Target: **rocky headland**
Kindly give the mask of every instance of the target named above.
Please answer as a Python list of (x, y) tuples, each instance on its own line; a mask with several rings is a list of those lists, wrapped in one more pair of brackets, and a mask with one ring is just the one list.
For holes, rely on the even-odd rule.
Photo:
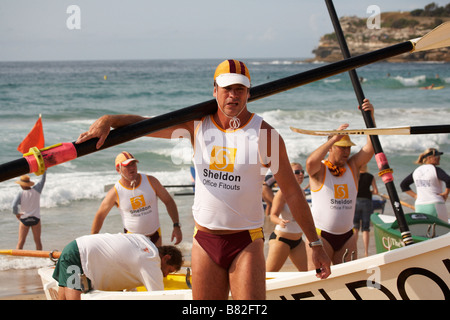
[[(391, 12), (381, 13), (381, 24), (379, 29), (369, 29), (367, 25), (367, 18), (361, 18), (354, 16), (340, 18), (341, 27), (345, 36), (348, 47), (352, 56), (358, 55), (423, 36), (442, 23), (450, 20), (450, 16), (443, 14), (439, 16), (423, 16), (423, 9), (421, 15), (417, 11), (405, 12)], [(308, 61), (312, 61), (335, 62), (343, 59), (341, 51), (334, 32), (333, 33), (322, 36), (317, 48), (312, 51), (316, 56)], [(450, 62), (450, 48), (439, 49), (421, 52), (403, 54), (387, 60), (393, 62), (432, 61)], [(444, 9), (448, 9), (449, 5)]]

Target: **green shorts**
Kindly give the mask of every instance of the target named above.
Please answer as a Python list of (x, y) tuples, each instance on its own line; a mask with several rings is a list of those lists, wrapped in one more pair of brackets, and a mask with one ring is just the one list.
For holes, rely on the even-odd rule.
[[(82, 268), (79, 250), (75, 239), (67, 245), (63, 250), (57, 263), (55, 269), (53, 273), (53, 277), (58, 283), (60, 287), (66, 287), (77, 290), (82, 291), (80, 276), (84, 273)], [(87, 278), (89, 287), (91, 287), (91, 282)]]
[(423, 213), (431, 215), (431, 216), (439, 218), (446, 222), (447, 222), (447, 210), (444, 202), (441, 203), (425, 204), (416, 204), (415, 207), (415, 212), (418, 213)]

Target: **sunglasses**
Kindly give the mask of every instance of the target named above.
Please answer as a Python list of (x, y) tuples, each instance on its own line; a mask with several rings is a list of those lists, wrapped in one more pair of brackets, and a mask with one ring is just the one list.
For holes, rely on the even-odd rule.
[(296, 173), (297, 175), (301, 173), (304, 174), (304, 170), (295, 170), (293, 171), (295, 175)]
[(444, 153), (438, 151), (434, 149), (432, 150), (423, 156), (423, 158), (425, 158), (429, 156), (441, 157), (439, 156), (442, 154)]

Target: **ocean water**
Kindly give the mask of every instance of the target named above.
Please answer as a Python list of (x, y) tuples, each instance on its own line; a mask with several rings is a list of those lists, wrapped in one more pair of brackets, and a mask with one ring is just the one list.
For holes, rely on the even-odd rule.
[[(222, 60), (151, 60), (144, 61), (7, 62), (0, 62), (0, 164), (22, 157), (16, 149), (41, 114), (47, 146), (62, 142), (74, 142), (80, 133), (86, 131), (92, 122), (103, 114), (133, 113), (148, 116), (158, 115), (212, 99), (212, 78), (215, 66)], [(124, 149), (132, 153), (139, 159), (139, 171), (156, 176), (164, 185), (191, 184), (190, 170), (192, 151), (188, 141), (141, 138), (121, 145), (114, 147), (50, 168), (47, 175), (47, 182), (41, 197), (42, 237), (44, 250), (62, 250), (65, 245), (76, 237), (90, 233), (92, 220), (105, 194), (104, 186), (115, 182), (119, 177), (114, 168), (115, 156)], [(448, 124), (450, 117), (450, 69), (447, 63), (377, 63), (357, 70), (359, 76), (364, 78), (362, 85), (365, 94), (374, 105), (377, 127)], [(250, 103), (248, 109), (259, 114), (281, 133), (286, 143), (290, 159), (304, 164), (309, 154), (325, 141), (324, 137), (301, 135), (290, 131), (289, 126), (307, 129), (335, 129), (342, 123), (349, 123), (351, 128), (365, 128), (348, 75), (345, 73)], [(445, 153), (441, 158), (441, 168), (450, 172), (450, 140), (448, 134), (406, 136), (380, 136), (381, 144), (392, 168), (397, 187), (404, 177), (416, 168), (414, 162), (420, 152), (429, 147), (438, 148)], [(245, 61), (250, 69), (253, 85), (257, 85), (321, 66), (321, 64), (299, 62), (295, 59), (249, 59)], [(13, 179), (0, 183), (0, 249), (16, 248), (18, 223), (11, 210), (11, 203), (19, 188)], [(193, 223), (191, 213), (193, 197), (175, 195), (184, 234), (182, 248), (188, 255), (192, 242)], [(0, 260), (0, 271), (34, 268), (49, 264), (47, 259), (15, 258), (2, 256)], [(107, 232), (121, 232), (122, 228), (120, 216), (114, 207), (101, 230)], [(164, 243), (170, 243), (171, 221), (161, 202), (160, 213)], [(352, 136), (355, 143), (354, 151), (364, 145), (365, 137)], [(441, 90), (420, 90), (431, 83), (445, 87)], [(34, 249), (34, 243), (30, 232), (24, 249)], [(397, 188), (401, 199), (413, 203), (411, 199)], [(374, 159), (369, 164), (370, 172), (378, 172)], [(383, 183), (378, 178), (378, 186), (382, 193), (386, 193)], [(190, 191), (182, 188), (170, 188), (175, 193)], [(32, 181), (36, 181), (40, 178), (31, 174)]]

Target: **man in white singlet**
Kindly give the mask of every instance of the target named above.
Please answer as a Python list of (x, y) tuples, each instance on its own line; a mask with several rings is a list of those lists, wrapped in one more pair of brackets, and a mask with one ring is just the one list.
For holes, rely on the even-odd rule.
[[(310, 178), (312, 205), (312, 213), (318, 233), (323, 241), (324, 248), (334, 264), (342, 263), (343, 257), (347, 250), (346, 261), (357, 258), (357, 249), (356, 236), (353, 232), (353, 224), (358, 186), (360, 168), (369, 162), (374, 153), (373, 147), (369, 135), (365, 146), (358, 152), (350, 157), (350, 147), (355, 145), (348, 136), (342, 135), (329, 136), (328, 141), (315, 150), (308, 158), (306, 162), (306, 168)], [(360, 108), (365, 111), (370, 111), (373, 118), (373, 106), (367, 98)], [(345, 130), (349, 124), (342, 124), (337, 130)], [(315, 266), (309, 265), (310, 271)], [(324, 159), (329, 152), (328, 158)]]
[(158, 198), (165, 204), (167, 211), (173, 222), (173, 228), (171, 241), (176, 240), (175, 244), (179, 244), (182, 240), (182, 235), (178, 212), (175, 202), (168, 192), (155, 177), (148, 175), (138, 173), (137, 165), (138, 161), (128, 152), (124, 151), (117, 156), (115, 162), (117, 172), (121, 175), (121, 179), (115, 184), (114, 188), (110, 189), (101, 204), (94, 218), (91, 230), (92, 235), (99, 232), (106, 217), (114, 205), (118, 206), (122, 219), (125, 233), (133, 233), (144, 234), (157, 246), (161, 246), (161, 231), (159, 217), (158, 202)]
[[(218, 64), (214, 76), (214, 88), (213, 95), (217, 100), (218, 109), (214, 114), (152, 133), (150, 137), (171, 138), (188, 137), (194, 147), (194, 162), (196, 169), (196, 187), (193, 209), (196, 231), (194, 237), (192, 251), (193, 299), (227, 299), (230, 291), (233, 299), (265, 299), (265, 265), (263, 232), (264, 214), (261, 200), (264, 175), (264, 167), (271, 169), (294, 217), (313, 246), (312, 262), (315, 266), (318, 278), (327, 278), (330, 274), (330, 260), (323, 249), (321, 242), (317, 234), (308, 204), (295, 178), (288, 158), (284, 141), (271, 126), (260, 117), (247, 109), (247, 101), (250, 96), (250, 75), (248, 69), (243, 62), (231, 59)], [(103, 144), (111, 128), (117, 128), (146, 119), (135, 115), (105, 115), (92, 124), (88, 131), (80, 135), (76, 143), (80, 143), (95, 137), (99, 138), (97, 148)]]
[(92, 289), (97, 290), (114, 291), (129, 290), (144, 285), (148, 291), (155, 291), (164, 290), (163, 277), (180, 269), (183, 262), (182, 252), (174, 246), (162, 246), (157, 248), (148, 238), (141, 234), (106, 234), (85, 235), (78, 238), (66, 245), (59, 258), (52, 277), (57, 281), (59, 286), (58, 295), (58, 300), (80, 300), (82, 292), (86, 292)]

